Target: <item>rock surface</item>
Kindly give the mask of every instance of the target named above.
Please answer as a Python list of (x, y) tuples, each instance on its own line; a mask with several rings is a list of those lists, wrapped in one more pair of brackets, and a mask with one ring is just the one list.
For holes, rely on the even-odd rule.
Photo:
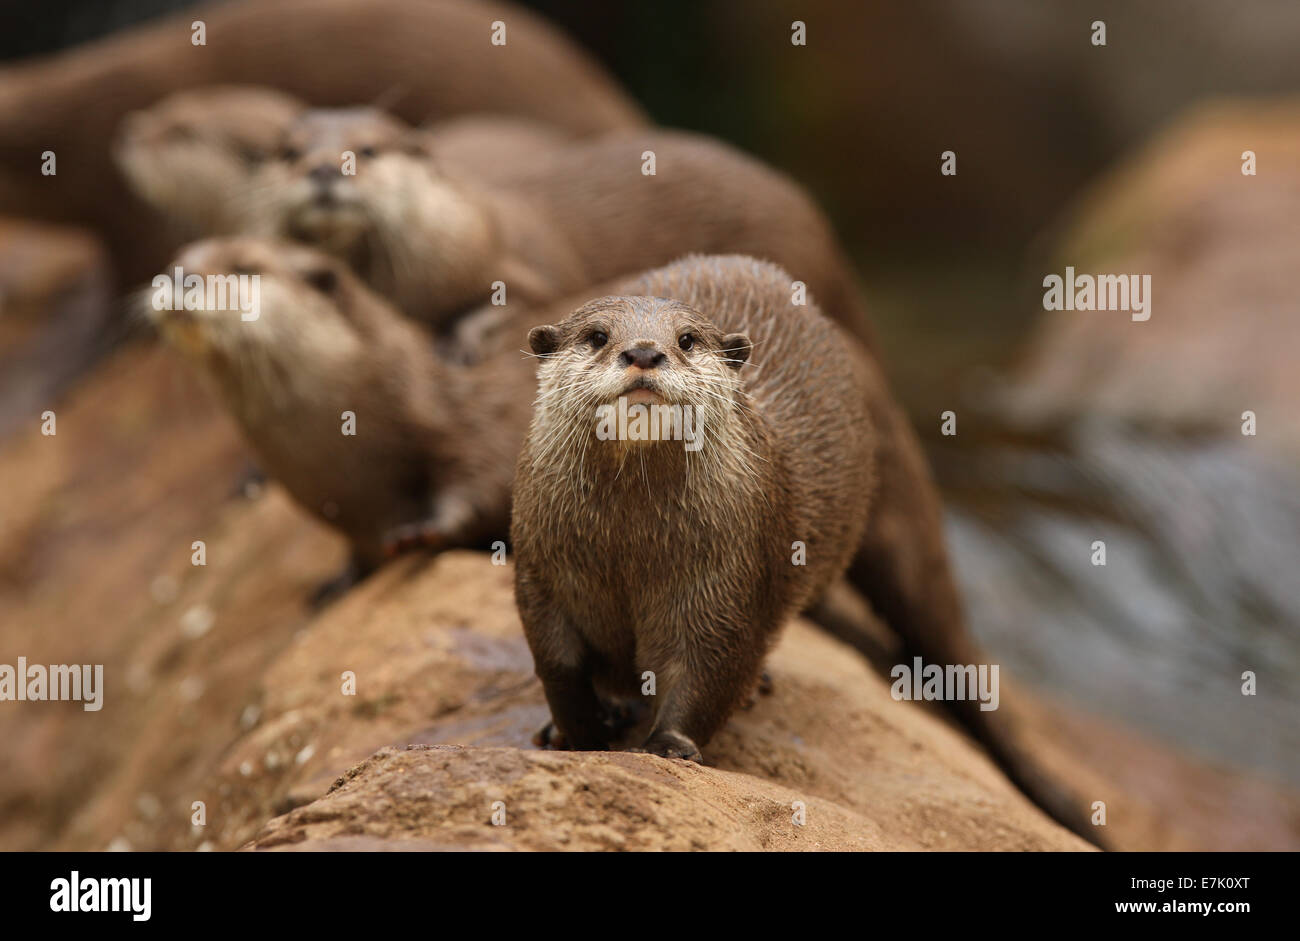
[[(1110, 311), (1057, 311), (1044, 314), (1009, 405), (1018, 416), (1038, 422), (1085, 415), (1205, 429), (1239, 438), (1244, 410), (1256, 412), (1259, 444), (1292, 455), (1300, 454), (1300, 371), (1300, 295), (1293, 286), (1294, 272), (1300, 269), (1300, 100), (1222, 102), (1200, 106), (1169, 128), (1117, 171), (1108, 175), (1081, 202), (1044, 273), (1063, 275), (1067, 264), (1079, 274), (1142, 274), (1151, 276), (1152, 306), (1149, 321), (1133, 322), (1127, 313)], [(1255, 152), (1257, 175), (1242, 175), (1243, 152)]]
[(0, 437), (47, 409), (92, 360), (103, 344), (102, 330), (114, 305), (106, 254), (98, 240), (87, 231), (0, 217)]
[[(0, 662), (104, 663), (104, 709), (86, 713), (75, 703), (5, 702), (0, 713), (0, 845), (7, 849), (430, 849), (668, 848), (761, 849), (1085, 849), (1024, 799), (965, 737), (924, 706), (897, 702), (858, 654), (802, 621), (790, 625), (770, 664), (776, 691), (735, 717), (707, 750), (708, 768), (631, 753), (572, 754), (537, 751), (527, 741), (547, 713), (513, 606), (510, 569), (474, 552), (400, 559), (319, 614), (308, 611), (304, 599), (344, 560), (341, 542), (295, 509), (274, 485), (257, 500), (231, 494), (245, 456), (231, 426), (179, 365), (161, 351), (137, 345), (106, 361), (60, 409), (57, 437), (31, 429), (0, 447)], [(1132, 754), (1109, 748), (1119, 738), (1070, 712), (1070, 734), (1090, 738), (1086, 765), (1060, 724), (1040, 726), (1055, 745), (1060, 772), (1111, 807), (1113, 839), (1126, 846), (1211, 845), (1250, 807), (1227, 801), (1210, 830), (1202, 824), (1176, 786), (1196, 766), (1147, 742), (1127, 747), (1162, 756), (1160, 799), (1135, 800), (1145, 780), (1107, 783)], [(1226, 791), (1228, 775), (1206, 769), (1197, 800)], [(1291, 796), (1262, 785), (1250, 793), (1276, 812)], [(206, 566), (191, 565), (194, 540), (205, 541)], [(493, 801), (503, 801), (507, 826), (492, 826)], [(795, 801), (803, 801), (807, 823), (794, 826)]]
[[(1043, 818), (957, 733), (924, 711), (890, 699), (886, 685), (853, 652), (801, 622), (792, 625), (768, 664), (776, 691), (735, 717), (707, 750), (708, 768), (637, 754), (560, 754), (532, 751), (527, 739), (548, 715), (510, 599), (510, 572), (475, 554), (454, 553), (425, 564), (414, 560), (390, 568), (316, 621), (269, 669), (262, 725), (231, 750), (220, 771), (229, 780), (291, 802), (323, 791), (329, 779), (385, 741), (432, 745), (455, 743), (471, 747), (382, 754), (364, 761), (337, 790), (258, 834), (255, 847), (360, 834), (392, 839), (404, 833), (444, 844), (485, 825), (494, 800), (504, 800), (512, 829), (491, 828), (471, 841), (525, 848), (602, 848), (621, 843), (629, 848), (873, 848), (877, 849), (1082, 848), (1086, 845)], [(401, 827), (388, 813), (360, 812), (410, 792), (410, 779), (424, 798)], [(789, 821), (795, 799), (823, 818), (816, 829), (797, 832)], [(356, 674), (357, 699), (340, 695), (343, 670)], [(311, 757), (294, 766), (294, 752), (309, 742)], [(239, 768), (255, 769), (241, 783)]]

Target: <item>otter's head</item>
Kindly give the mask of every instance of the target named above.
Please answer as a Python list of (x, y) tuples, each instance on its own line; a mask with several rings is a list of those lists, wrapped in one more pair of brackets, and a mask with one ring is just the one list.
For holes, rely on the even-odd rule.
[(134, 191), (147, 203), (196, 234), (222, 234), (235, 231), (241, 222), (233, 209), (248, 201), (248, 192), (261, 165), (273, 155), (281, 137), (304, 106), (294, 98), (277, 91), (258, 87), (214, 86), (178, 92), (141, 111), (129, 113), (122, 121), (113, 145), (113, 157)]
[[(529, 334), (530, 348), (540, 357), (537, 419), (550, 435), (576, 423), (596, 424), (612, 415), (608, 408), (665, 407), (664, 416), (689, 408), (689, 420), (707, 436), (715, 438), (734, 422), (737, 412), (743, 408), (740, 371), (751, 353), (751, 342), (745, 333), (724, 334), (704, 315), (681, 302), (655, 297), (606, 297), (584, 305), (559, 324), (535, 327)], [(650, 441), (667, 437), (630, 439), (620, 434), (617, 440)]]
[(276, 154), (259, 175), (256, 231), (292, 238), (348, 258), (360, 251), (396, 253), (409, 243), (429, 244), (428, 233), (408, 231), (418, 224), (454, 239), (460, 234), (456, 227), (464, 212), (464, 198), (457, 187), (434, 168), (428, 136), (380, 110), (366, 107), (306, 110), (284, 133)]
[(352, 373), (372, 340), (377, 321), (388, 310), (337, 259), (301, 245), (246, 238), (204, 240), (185, 247), (165, 272), (144, 293), (145, 315), (155, 323), (163, 337), (229, 391), (257, 391), (259, 399), (273, 399), (281, 393), (305, 392)]

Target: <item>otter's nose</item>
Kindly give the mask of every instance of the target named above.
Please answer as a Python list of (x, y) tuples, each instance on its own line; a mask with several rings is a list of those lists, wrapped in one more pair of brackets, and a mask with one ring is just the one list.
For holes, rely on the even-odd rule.
[(317, 185), (323, 187), (328, 187), (333, 180), (340, 176), (341, 172), (339, 167), (329, 163), (323, 163), (312, 168), (309, 172), (310, 179)]
[(623, 351), (620, 355), (620, 360), (625, 367), (635, 366), (645, 369), (653, 369), (660, 365), (665, 359), (665, 354), (652, 347), (644, 346), (636, 346)]

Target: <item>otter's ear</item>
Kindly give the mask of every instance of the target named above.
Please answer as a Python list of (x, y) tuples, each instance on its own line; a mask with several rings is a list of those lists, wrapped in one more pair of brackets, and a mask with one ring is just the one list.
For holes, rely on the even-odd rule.
[(738, 369), (748, 360), (752, 350), (752, 344), (748, 336), (743, 333), (727, 334), (723, 339), (721, 346), (721, 350), (724, 360), (728, 366), (734, 369)]
[(556, 351), (560, 343), (560, 331), (553, 325), (543, 325), (533, 328), (528, 335), (529, 344), (533, 353), (540, 355), (547, 355)]
[(338, 273), (332, 268), (326, 267), (310, 268), (303, 274), (303, 278), (310, 286), (323, 293), (328, 294), (333, 294), (338, 285)]

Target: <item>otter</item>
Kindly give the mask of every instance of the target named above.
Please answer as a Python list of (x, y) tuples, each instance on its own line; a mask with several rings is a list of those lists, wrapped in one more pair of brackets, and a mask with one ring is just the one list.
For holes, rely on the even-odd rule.
[[(316, 107), (369, 102), (394, 94), (389, 110), (416, 124), (484, 111), (529, 117), (576, 136), (647, 124), (644, 112), (590, 55), (535, 13), (501, 0), (282, 0), (227, 0), (200, 4), (66, 51), (0, 68), (0, 214), (91, 226), (110, 248), (120, 286), (128, 288), (152, 276), (181, 244), (131, 193), (110, 159), (110, 142), (123, 117), (177, 91), (207, 85), (259, 85), (278, 89)], [(42, 152), (57, 154), (58, 175), (41, 176)], [(206, 46), (193, 46), (191, 23), (204, 22)], [(507, 26), (506, 45), (492, 45), (494, 21)]]
[[(346, 536), (352, 549), (348, 568), (318, 593), (321, 601), (364, 577), (411, 538), (434, 548), (484, 547), (507, 532), (512, 467), (530, 411), (531, 381), (518, 345), (486, 359), (477, 369), (459, 368), (440, 359), (428, 334), (367, 289), (340, 261), (307, 247), (244, 238), (206, 240), (185, 247), (173, 263), (187, 276), (259, 275), (256, 319), (245, 320), (248, 310), (177, 297), (168, 280), (149, 290), (145, 312), (168, 342), (190, 360), (236, 420), (261, 465), (303, 508)], [(354, 415), (355, 435), (344, 434), (345, 411)]]
[[(831, 315), (869, 342), (872, 333), (852, 275), (823, 214), (796, 182), (722, 143), (684, 131), (614, 132), (584, 141), (541, 141), (535, 146), (498, 146), (486, 169), (436, 156), (438, 131), (417, 132), (376, 108), (319, 110), (303, 113), (286, 134), (279, 160), (262, 166), (258, 193), (244, 228), (251, 233), (304, 240), (346, 259), (372, 285), (412, 317), (445, 329), (468, 313), (490, 314), (494, 281), (505, 283), (507, 301), (527, 306), (547, 302), (587, 286), (663, 264), (690, 252), (736, 252), (769, 259), (788, 269)], [(456, 146), (472, 151), (477, 130), (461, 128)], [(344, 154), (353, 154), (356, 163), (344, 172)], [(642, 173), (653, 151), (655, 173)]]
[[(298, 127), (294, 121), (309, 108), (301, 101), (276, 90), (252, 86), (214, 86), (177, 92), (149, 108), (125, 116), (112, 153), (135, 193), (190, 238), (237, 234), (247, 228), (269, 186), (258, 174), (264, 163), (286, 149), (307, 146), (301, 138), (310, 132), (329, 141), (329, 166), (337, 165), (342, 151), (351, 148), (363, 163), (377, 148), (391, 146), (399, 137), (408, 136), (423, 158), (455, 172), (470, 172), (479, 180), (490, 180), (515, 167), (517, 152), (557, 147), (568, 138), (556, 128), (528, 119), (478, 115), (442, 121), (423, 134), (371, 107), (314, 112)], [(302, 206), (292, 222), (309, 226), (301, 241), (314, 242), (307, 218), (314, 212)], [(374, 273), (370, 281), (381, 280), (391, 296), (399, 293), (393, 279)], [(333, 191), (346, 193), (349, 183), (343, 174), (333, 174), (340, 179)], [(329, 216), (316, 210), (315, 219), (328, 227)], [(352, 257), (353, 266), (368, 270), (362, 257)], [(353, 133), (335, 141), (344, 128)], [(319, 186), (319, 170), (312, 182)], [(310, 198), (298, 200), (310, 207)], [(315, 192), (308, 183), (307, 197)]]
[[(811, 604), (848, 565), (865, 528), (873, 480), (874, 438), (866, 405), (875, 381), (869, 359), (813, 307), (788, 307), (790, 275), (775, 266), (743, 258), (692, 259), (646, 277), (638, 296), (605, 297), (583, 305), (558, 325), (533, 328), (528, 344), (541, 359), (536, 412), (517, 465), (512, 523), (518, 607), (554, 719), (543, 737), (583, 749), (608, 745), (598, 698), (635, 695), (647, 670), (657, 677), (654, 724), (642, 748), (662, 756), (701, 760), (700, 749), (759, 681), (764, 655), (782, 624)], [(596, 416), (601, 406), (621, 407), (627, 405), (668, 406), (671, 418), (657, 441), (599, 440)], [(810, 362), (835, 381), (800, 381)], [(808, 544), (808, 565), (790, 564), (798, 541)], [(743, 368), (756, 348), (763, 366), (746, 376)]]
[[(913, 435), (867, 350), (813, 307), (790, 304), (788, 271), (749, 257), (689, 257), (627, 283), (624, 293), (588, 302), (557, 324), (534, 327), (528, 341), (539, 360), (537, 406), (516, 468), (511, 526), (518, 609), (552, 716), (537, 742), (576, 749), (608, 748), (620, 732), (618, 701), (637, 695), (648, 671), (655, 676), (652, 721), (640, 748), (660, 756), (702, 761), (702, 748), (759, 681), (764, 657), (783, 622), (811, 606), (844, 571), (910, 652), (936, 664), (978, 664), (980, 654), (968, 635), (944, 546), (939, 500)], [(1081, 803), (1039, 771), (1004, 724), (973, 701), (949, 705), (1016, 783), (1060, 821), (1095, 842)], [(659, 434), (612, 433), (610, 408), (629, 414), (638, 404), (660, 412)]]
[[(306, 110), (286, 129), (274, 159), (257, 169), (248, 186), (242, 230), (263, 237), (290, 239), (320, 248), (346, 261), (367, 283), (411, 317), (449, 335), (458, 316), (488, 305), (495, 280), (507, 281), (507, 299), (518, 306), (544, 301), (588, 283), (578, 259), (546, 227), (536, 213), (499, 197), (491, 186), (469, 178), (468, 162), (488, 151), (504, 152), (512, 139), (497, 123), (480, 121), (453, 129), (446, 147), (440, 149), (437, 130), (416, 129), (375, 107)], [(534, 139), (543, 150), (555, 142), (541, 135)]]
[(237, 233), (247, 205), (256, 168), (273, 155), (289, 125), (306, 106), (299, 100), (278, 90), (253, 86), (212, 86), (182, 91), (169, 96), (149, 108), (126, 115), (114, 141), (113, 158), (135, 192), (154, 209), (173, 221), (186, 238)]

